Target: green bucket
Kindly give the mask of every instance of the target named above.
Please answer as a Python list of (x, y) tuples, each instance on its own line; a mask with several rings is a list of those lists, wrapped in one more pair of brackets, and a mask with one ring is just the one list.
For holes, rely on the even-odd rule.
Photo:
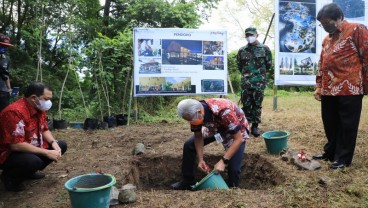
[(105, 174), (99, 174), (88, 174), (75, 177), (67, 181), (64, 186), (68, 191), (72, 208), (109, 208), (110, 202), (110, 196), (111, 188), (116, 182), (115, 178), (111, 175)]
[(290, 134), (289, 132), (281, 131), (268, 131), (270, 132), (265, 132), (262, 136), (264, 139), (266, 146), (267, 150), (270, 154), (274, 154), (276, 155), (278, 154), (284, 149), (288, 146), (287, 141), (288, 141), (288, 137)]
[(215, 174), (215, 170), (212, 170), (210, 173), (199, 182), (192, 186), (192, 189), (195, 190), (216, 189), (229, 189), (228, 185), (226, 183), (220, 174)]

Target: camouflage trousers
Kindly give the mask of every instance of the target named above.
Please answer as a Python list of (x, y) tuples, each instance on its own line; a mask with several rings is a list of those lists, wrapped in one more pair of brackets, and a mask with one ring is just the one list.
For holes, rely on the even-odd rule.
[(248, 123), (261, 123), (262, 101), (263, 103), (264, 94), (264, 90), (256, 89), (258, 90), (252, 89), (243, 89), (241, 96), (241, 99), (243, 106), (242, 108), (248, 121)]

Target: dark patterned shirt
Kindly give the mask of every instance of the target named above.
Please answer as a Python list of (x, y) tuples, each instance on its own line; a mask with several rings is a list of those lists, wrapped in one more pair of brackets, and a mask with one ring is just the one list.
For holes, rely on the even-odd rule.
[(22, 98), (6, 107), (0, 114), (0, 164), (4, 163), (4, 162), (11, 153), (10, 144), (13, 144), (25, 142), (29, 143), (37, 147), (47, 149), (49, 146), (47, 142), (43, 142), (42, 133), (48, 130), (45, 111), (41, 111), (37, 110), (27, 102), (26, 98)]
[(7, 86), (5, 81), (9, 79), (9, 77), (10, 61), (9, 57), (3, 54), (0, 54), (0, 91), (3, 92), (7, 92), (9, 91), (8, 86)]
[(322, 51), (320, 57), (318, 71), (316, 78), (316, 87), (321, 89), (321, 95), (341, 96), (350, 95), (359, 95), (363, 94), (363, 88), (362, 83), (364, 79), (368, 82), (368, 74), (362, 72), (368, 69), (368, 31), (365, 25), (343, 21), (336, 32), (331, 35), (327, 35), (323, 41), (322, 46)]
[(268, 46), (264, 45), (257, 41), (255, 45), (251, 45), (249, 44), (239, 49), (237, 56), (237, 60), (238, 68), (242, 76), (241, 85), (242, 89), (254, 89), (261, 90), (265, 89), (267, 84), (266, 71), (271, 69), (272, 63), (272, 55), (270, 50)]
[(216, 98), (210, 98), (202, 101), (201, 102), (205, 109), (205, 115), (204, 120), (202, 125), (191, 126), (191, 131), (196, 132), (201, 131), (204, 138), (210, 137), (217, 133), (220, 133), (223, 139), (223, 144), (226, 149), (233, 143), (233, 135), (239, 131), (241, 132), (243, 140), (244, 142), (249, 136), (249, 125), (245, 117), (243, 110), (234, 103), (226, 99)]

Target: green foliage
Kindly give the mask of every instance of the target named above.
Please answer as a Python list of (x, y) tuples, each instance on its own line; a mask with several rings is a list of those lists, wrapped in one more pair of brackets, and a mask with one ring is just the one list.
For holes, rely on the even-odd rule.
[[(110, 38), (101, 34), (86, 47), (83, 51), (87, 55), (90, 65), (90, 71), (93, 77), (89, 77), (91, 85), (94, 90), (90, 92), (90, 96), (96, 98), (90, 101), (93, 102), (98, 102), (101, 104), (102, 114), (107, 115), (111, 111), (117, 113), (123, 108), (121, 101), (124, 100), (123, 95), (128, 93), (129, 89), (125, 89), (121, 86), (126, 86), (131, 81), (129, 76), (132, 66), (132, 32), (129, 30), (125, 30), (117, 36), (113, 38)], [(102, 93), (104, 98), (101, 99)]]
[(139, 27), (175, 27), (184, 28), (182, 27), (194, 28), (198, 27), (200, 23), (199, 18), (195, 10), (195, 5), (192, 3), (177, 3), (171, 4), (170, 2), (159, 0), (145, 0), (143, 1), (136, 1), (128, 7), (125, 12), (125, 18), (130, 22), (134, 22), (132, 26)]
[(309, 93), (314, 92), (315, 88), (314, 86), (278, 86), (278, 90), (280, 91), (295, 92), (304, 92)]
[[(11, 73), (12, 85), (21, 87), (21, 95), (28, 84), (36, 80), (45, 82), (53, 88), (53, 108), (48, 112), (50, 116), (54, 117), (59, 114), (65, 119), (77, 120), (87, 117), (98, 117), (111, 114), (126, 113), (129, 100), (133, 63), (132, 27), (164, 27), (197, 28), (201, 22), (201, 18), (217, 4), (218, 0), (180, 0), (176, 1), (156, 0), (129, 0), (105, 1), (112, 3), (101, 8), (99, 0), (80, 0), (72, 1), (62, 0), (48, 1), (44, 0), (16, 1), (3, 0), (1, 13), (3, 29), (11, 38), (11, 42), (17, 46), (11, 48), (9, 52), (11, 59)], [(166, 108), (175, 98), (166, 97), (162, 98), (146, 98), (157, 104), (153, 109), (148, 101), (140, 103), (141, 112), (148, 115), (155, 114), (155, 110)], [(83, 71), (86, 76), (82, 79), (76, 78), (74, 73)], [(15, 8), (20, 9), (15, 12)]]
[[(135, 99), (137, 99), (137, 103), (139, 107), (138, 112), (139, 110), (139, 122), (159, 122), (165, 120), (171, 122), (185, 122), (183, 119), (177, 116), (177, 111), (176, 109), (177, 105), (181, 100), (190, 98), (199, 99), (203, 99), (208, 98), (214, 96), (170, 96), (172, 97), (166, 96), (155, 97), (139, 97)], [(228, 96), (233, 97), (233, 94)], [(234, 99), (228, 98), (232, 100)]]
[(206, 5), (205, 10), (208, 10), (213, 7), (216, 1), (197, 0), (192, 2), (178, 1), (154, 0), (142, 0), (138, 1), (134, 0), (120, 0), (111, 5), (109, 10), (113, 12), (108, 16), (104, 16), (105, 26), (103, 34), (111, 37), (116, 36), (117, 33), (126, 29), (137, 27), (156, 27), (169, 28), (173, 27), (184, 28), (197, 28), (201, 22), (199, 13), (202, 9), (201, 5)]
[(237, 51), (232, 51), (234, 52), (229, 53), (227, 57), (228, 59), (228, 72), (230, 77), (231, 83), (233, 87), (234, 91), (234, 93), (240, 93), (241, 89), (241, 75), (238, 69), (236, 58), (237, 56)]
[[(299, 96), (313, 96), (313, 90), (306, 91), (292, 91), (288, 89), (287, 90), (283, 89), (286, 87), (282, 87), (278, 86), (277, 88), (276, 95), (279, 97)], [(274, 89), (270, 88), (266, 88), (264, 92), (264, 95), (267, 96), (274, 96), (275, 92)]]

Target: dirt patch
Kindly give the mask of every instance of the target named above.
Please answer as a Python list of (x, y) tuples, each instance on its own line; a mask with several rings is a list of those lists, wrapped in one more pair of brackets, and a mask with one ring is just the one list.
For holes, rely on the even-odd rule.
[[(268, 197), (274, 197), (278, 195), (270, 191), (275, 185), (282, 184), (285, 180), (281, 170), (275, 167), (268, 158), (256, 153), (246, 153), (243, 163), (240, 189), (229, 192), (217, 191), (174, 191), (169, 189), (170, 184), (181, 179), (180, 173), (183, 143), (191, 134), (186, 123), (161, 123), (157, 124), (122, 126), (105, 130), (92, 131), (93, 132), (76, 129), (59, 130), (53, 132), (56, 138), (64, 140), (68, 143), (68, 151), (58, 163), (52, 164), (45, 169), (46, 177), (41, 180), (24, 182), (28, 190), (20, 193), (6, 192), (0, 183), (0, 208), (7, 207), (42, 207), (70, 207), (68, 192), (64, 187), (65, 182), (73, 177), (89, 173), (102, 172), (113, 175), (116, 179), (116, 187), (121, 188), (124, 184), (131, 183), (137, 186), (138, 201), (129, 207), (174, 207), (189, 207), (213, 207), (225, 200), (234, 199), (230, 205), (237, 206), (259, 198)], [(211, 144), (205, 147), (205, 161), (212, 166), (220, 159), (224, 152), (221, 145)], [(146, 148), (145, 154), (133, 156), (132, 151), (137, 143), (143, 143)], [(198, 181), (206, 175), (198, 171), (196, 178)], [(249, 191), (257, 191), (257, 197), (251, 197)], [(44, 194), (41, 198), (34, 195), (41, 192)], [(227, 174), (223, 172), (222, 176), (226, 181)], [(181, 202), (175, 203), (179, 198)], [(124, 207), (128, 205), (117, 205)]]
[(245, 154), (244, 163), (241, 176), (242, 180), (240, 187), (241, 188), (254, 190), (267, 189), (277, 185), (283, 184), (285, 182), (286, 178), (280, 169), (272, 163), (267, 159), (258, 154)]
[[(145, 156), (141, 157), (132, 163), (133, 167), (128, 176), (126, 177), (130, 183), (137, 184), (137, 187), (143, 190), (149, 190), (153, 189), (158, 190), (169, 190), (171, 184), (180, 180), (181, 178), (181, 157), (171, 156), (166, 156), (153, 157)], [(273, 186), (282, 184), (285, 180), (285, 177), (280, 170), (265, 158), (257, 154), (245, 154), (242, 166), (241, 181), (239, 188), (244, 189), (258, 190), (271, 188)], [(222, 157), (218, 155), (206, 155), (205, 160), (211, 166), (217, 163)], [(199, 181), (206, 175), (203, 172), (197, 171), (196, 180)], [(227, 177), (226, 170), (222, 175), (225, 181)]]

